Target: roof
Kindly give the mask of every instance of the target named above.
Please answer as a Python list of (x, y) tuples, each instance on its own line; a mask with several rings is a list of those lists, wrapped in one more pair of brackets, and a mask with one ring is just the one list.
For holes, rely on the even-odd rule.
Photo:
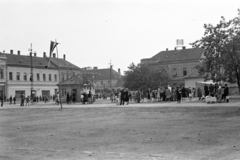
[[(7, 59), (7, 65), (10, 66), (15, 66), (30, 67), (31, 65), (31, 57), (27, 55), (22, 55), (10, 54), (6, 54), (0, 53), (0, 55), (5, 55)], [(41, 68), (45, 68), (46, 65), (47, 67), (48, 61), (48, 57), (38, 57), (32, 56), (32, 59), (33, 67)], [(59, 63), (61, 68), (79, 69), (81, 69), (80, 68), (67, 61), (63, 59), (59, 59)], [(57, 58), (51, 58), (50, 68), (58, 69), (58, 63)]]
[[(61, 85), (66, 85), (64, 86), (69, 85), (76, 85), (83, 86), (87, 85), (86, 83), (85, 85), (83, 79), (81, 75), (76, 75), (72, 77), (62, 82), (61, 81)], [(92, 83), (89, 79), (88, 84), (89, 85), (87, 86), (92, 85)]]
[[(87, 72), (94, 73), (97, 75), (93, 78), (96, 80), (103, 80), (110, 79), (110, 68), (106, 68), (108, 69), (99, 69), (87, 70)], [(118, 79), (119, 77), (118, 71), (117, 73), (113, 68), (111, 71), (111, 79)]]
[(200, 48), (188, 48), (190, 49), (173, 50), (166, 51), (162, 51), (150, 58), (151, 59), (155, 60), (159, 60), (159, 62), (175, 61), (179, 61), (194, 60), (199, 60), (201, 56), (203, 53), (204, 49)]
[(116, 87), (122, 87), (123, 89), (124, 82), (124, 78), (122, 76), (117, 82), (115, 86)]

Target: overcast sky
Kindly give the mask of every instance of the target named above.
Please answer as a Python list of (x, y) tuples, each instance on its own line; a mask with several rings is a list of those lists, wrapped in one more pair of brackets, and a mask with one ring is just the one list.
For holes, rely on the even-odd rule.
[(60, 43), (58, 47), (59, 57), (63, 57), (66, 53), (66, 59), (72, 63), (82, 68), (88, 66), (102, 68), (108, 68), (110, 59), (116, 71), (120, 67), (122, 75), (131, 62), (138, 63), (144, 58), (149, 58), (161, 51), (167, 48), (172, 49), (176, 46), (176, 39), (184, 39), (184, 44), (187, 48), (192, 47), (188, 44), (202, 37), (204, 32), (203, 23), (210, 23), (215, 24), (220, 21), (220, 17), (223, 16), (228, 20), (237, 16), (237, 10), (240, 6), (240, 0), (0, 0), (0, 51), (4, 50), (8, 54), (12, 48), (15, 55), (19, 49), (22, 55), (27, 55), (31, 43), (38, 56), (43, 56), (43, 51), (49, 54), (50, 40), (56, 40)]

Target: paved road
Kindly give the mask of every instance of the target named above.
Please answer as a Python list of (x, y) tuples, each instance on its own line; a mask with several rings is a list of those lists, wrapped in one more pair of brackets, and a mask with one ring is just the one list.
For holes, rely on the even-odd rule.
[[(79, 103), (68, 105), (65, 103), (62, 105), (64, 109), (65, 108), (86, 108), (93, 107), (91, 108), (100, 107), (112, 107), (110, 108), (117, 107), (121, 107), (125, 108), (130, 107), (208, 107), (212, 106), (216, 107), (219, 106), (219, 107), (223, 106), (227, 106), (240, 107), (240, 99), (231, 99), (229, 103), (218, 103), (208, 104), (204, 102), (199, 101), (196, 99), (191, 100), (193, 101), (185, 100), (178, 104), (175, 102), (152, 102), (136, 103), (132, 103), (128, 105), (117, 105), (114, 103), (110, 103), (110, 101), (108, 100), (98, 100), (93, 104), (88, 104), (86, 105)], [(5, 102), (2, 108), (1, 106), (0, 109), (22, 108), (59, 108), (60, 110), (60, 105), (54, 105), (54, 102), (47, 102), (49, 103), (40, 102), (37, 104), (32, 105), (28, 106), (23, 106), (23, 107), (18, 104), (14, 105), (10, 105), (9, 102)]]

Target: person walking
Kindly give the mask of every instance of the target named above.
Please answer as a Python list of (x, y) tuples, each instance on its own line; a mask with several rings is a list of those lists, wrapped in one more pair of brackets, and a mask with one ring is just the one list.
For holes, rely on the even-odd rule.
[(148, 88), (147, 93), (147, 98), (149, 102), (151, 99), (151, 92), (150, 88)]
[(220, 85), (219, 88), (217, 90), (217, 101), (220, 102), (221, 102), (222, 98), (222, 89)]
[(200, 101), (202, 98), (202, 92), (199, 86), (197, 89), (197, 94)]
[(68, 91), (67, 93), (66, 100), (67, 104), (71, 103), (70, 102), (70, 96)]
[(229, 96), (228, 98), (229, 94), (229, 89), (227, 84), (225, 84), (224, 92), (223, 97), (225, 103), (225, 101), (229, 102)]
[(24, 106), (24, 103), (25, 97), (23, 93), (21, 95), (21, 102), (20, 106)]
[(3, 107), (4, 97), (2, 94), (0, 98), (1, 100), (1, 107)]
[(16, 103), (16, 96), (14, 96), (13, 101), (15, 105)]
[(214, 97), (215, 92), (214, 94), (214, 88), (213, 84), (210, 84), (209, 89), (209, 95), (213, 97)]
[(92, 102), (92, 95), (91, 91), (89, 91), (88, 96), (88, 103), (91, 104)]
[(76, 96), (74, 92), (72, 95), (72, 101), (74, 105), (76, 101)]
[(125, 90), (125, 94), (124, 92), (125, 95), (124, 100), (128, 106), (129, 102), (129, 91), (127, 87)]
[(12, 96), (10, 96), (9, 100), (10, 102), (10, 106), (12, 103), (12, 99), (13, 101)]
[(180, 87), (178, 86), (177, 85), (176, 93), (177, 99), (177, 103), (181, 103), (182, 96), (182, 92)]
[(204, 86), (204, 95), (205, 97), (209, 95), (209, 88), (206, 83)]
[(120, 101), (120, 105), (124, 105), (125, 97), (125, 90), (123, 88), (121, 91)]
[(26, 106), (29, 106), (30, 97), (28, 95), (26, 98)]

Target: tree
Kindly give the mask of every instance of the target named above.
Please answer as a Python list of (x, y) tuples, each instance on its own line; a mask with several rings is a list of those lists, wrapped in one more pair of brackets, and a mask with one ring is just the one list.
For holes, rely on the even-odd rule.
[(133, 63), (127, 68), (130, 70), (126, 71), (125, 70), (124, 86), (125, 88), (129, 88), (131, 90), (135, 90), (139, 89), (141, 90), (145, 90), (148, 88), (155, 89), (167, 81), (168, 77), (168, 75), (165, 69), (163, 68), (157, 69), (149, 65), (145, 64), (140, 64), (136, 65)]
[(205, 32), (203, 37), (199, 40), (195, 41), (192, 45), (194, 47), (199, 47), (204, 48), (204, 59), (203, 57), (202, 62), (198, 67), (199, 73), (204, 76), (205, 80), (221, 81), (232, 82), (237, 82), (240, 93), (240, 9), (238, 9), (238, 16), (228, 21), (222, 16), (219, 23), (215, 26), (211, 24), (204, 24)]

